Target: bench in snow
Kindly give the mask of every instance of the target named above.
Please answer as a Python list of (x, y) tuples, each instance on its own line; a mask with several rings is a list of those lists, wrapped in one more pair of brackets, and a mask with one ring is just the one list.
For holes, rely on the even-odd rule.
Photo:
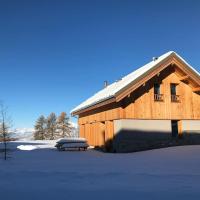
[(65, 139), (60, 139), (59, 142), (58, 140), (56, 145), (55, 148), (56, 146), (58, 150), (62, 150), (65, 151), (63, 150), (76, 149), (81, 150), (81, 149), (85, 150), (90, 146), (87, 144), (87, 140), (84, 138), (67, 138)]

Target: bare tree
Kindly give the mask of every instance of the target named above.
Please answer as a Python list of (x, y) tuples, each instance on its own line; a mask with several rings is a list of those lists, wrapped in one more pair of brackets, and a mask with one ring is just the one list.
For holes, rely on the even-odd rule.
[(8, 117), (7, 112), (8, 114), (8, 110), (3, 103), (0, 103), (0, 135), (2, 136), (4, 145), (4, 158), (6, 161), (7, 157), (7, 143), (9, 140), (9, 130), (11, 127), (11, 119)]
[(61, 132), (61, 136), (63, 137), (67, 137), (68, 135), (68, 138), (71, 134), (72, 128), (70, 123), (69, 122), (69, 118), (65, 112), (62, 112), (58, 118), (57, 121), (57, 127), (60, 134)]

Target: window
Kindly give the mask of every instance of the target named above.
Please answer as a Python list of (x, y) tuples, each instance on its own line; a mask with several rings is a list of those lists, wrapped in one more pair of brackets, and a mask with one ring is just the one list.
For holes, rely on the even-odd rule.
[(180, 100), (179, 99), (179, 95), (177, 95), (177, 84), (172, 83), (170, 84), (171, 96), (171, 101), (174, 102), (179, 102)]
[(163, 101), (163, 95), (161, 93), (160, 88), (160, 84), (156, 83), (154, 85), (154, 101)]
[(154, 83), (154, 94), (158, 94), (156, 95), (160, 94), (160, 84), (156, 83), (155, 85)]
[(176, 88), (177, 84), (172, 83), (171, 86), (171, 95), (176, 95)]

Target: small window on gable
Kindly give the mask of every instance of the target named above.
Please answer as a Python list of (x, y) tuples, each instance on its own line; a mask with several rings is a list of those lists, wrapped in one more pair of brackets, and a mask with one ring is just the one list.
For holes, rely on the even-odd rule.
[(171, 83), (171, 87), (170, 85), (171, 91), (171, 95), (176, 95), (177, 93), (177, 84)]
[(178, 94), (177, 96), (177, 88), (178, 84), (172, 83), (170, 85), (171, 97), (171, 101), (174, 102), (180, 102), (180, 98)]
[(154, 94), (160, 94), (160, 84), (159, 83), (155, 83), (154, 86)]
[(154, 101), (163, 101), (164, 99), (163, 98), (163, 94), (161, 94), (160, 85), (159, 83), (155, 83), (154, 86)]

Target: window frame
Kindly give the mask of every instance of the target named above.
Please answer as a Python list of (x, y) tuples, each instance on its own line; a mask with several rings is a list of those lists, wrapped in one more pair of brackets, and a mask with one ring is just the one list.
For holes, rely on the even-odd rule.
[[(176, 83), (170, 83), (170, 90), (171, 102), (174, 103), (179, 103), (180, 101), (180, 97), (181, 96), (177, 95), (177, 86), (180, 84)], [(171, 87), (174, 86), (173, 88)]]
[(164, 96), (161, 92), (161, 83), (156, 82), (155, 84), (154, 82), (154, 101), (157, 102), (163, 102), (164, 100)]
[[(161, 84), (157, 83), (154, 83), (154, 89), (154, 95), (157, 94), (155, 95), (160, 95), (161, 93)], [(157, 87), (155, 87), (155, 86), (159, 86)]]
[[(177, 88), (178, 84), (174, 83), (170, 83), (170, 94), (173, 95), (177, 95)], [(173, 86), (175, 87), (172, 87)], [(173, 91), (173, 89), (174, 89), (174, 90)]]

